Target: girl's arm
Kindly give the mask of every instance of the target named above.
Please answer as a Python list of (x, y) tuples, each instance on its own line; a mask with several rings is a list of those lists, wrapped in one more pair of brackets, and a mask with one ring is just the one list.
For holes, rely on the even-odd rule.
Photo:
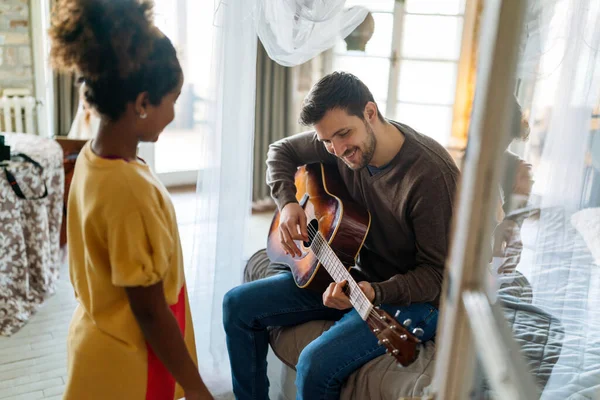
[(149, 343), (155, 353), (175, 379), (182, 387), (189, 398), (212, 399), (210, 393), (204, 384), (196, 367), (188, 351), (174, 315), (166, 302), (161, 281), (151, 286), (145, 287), (129, 287), (125, 288), (132, 310), (147, 342)]

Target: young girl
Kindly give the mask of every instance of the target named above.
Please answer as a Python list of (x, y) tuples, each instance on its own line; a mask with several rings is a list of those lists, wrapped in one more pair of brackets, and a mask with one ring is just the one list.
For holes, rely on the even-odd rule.
[(153, 25), (150, 0), (58, 0), (53, 11), (50, 35), (52, 43), (51, 62), (58, 71), (75, 71), (85, 82), (85, 100), (97, 112), (101, 119), (95, 139), (87, 143), (78, 157), (70, 191), (67, 215), (70, 276), (79, 304), (72, 319), (68, 339), (68, 380), (64, 398), (80, 400), (155, 399), (212, 399), (197, 370), (193, 331), (184, 277), (182, 254), (174, 209), (167, 192), (143, 161), (135, 157), (139, 142), (154, 142), (174, 117), (174, 105), (182, 86), (183, 77), (173, 44)]

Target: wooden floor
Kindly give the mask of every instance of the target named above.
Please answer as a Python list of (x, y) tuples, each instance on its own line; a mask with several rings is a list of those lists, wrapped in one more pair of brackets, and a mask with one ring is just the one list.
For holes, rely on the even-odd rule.
[(0, 399), (61, 399), (66, 379), (66, 338), (69, 322), (76, 305), (72, 289), (69, 282), (65, 263), (56, 292), (24, 328), (9, 338), (0, 338)]
[[(56, 294), (50, 298), (24, 328), (10, 338), (0, 337), (0, 400), (10, 400), (62, 399), (66, 378), (66, 339), (69, 323), (76, 304), (71, 286), (68, 279), (68, 268), (64, 262), (58, 284)], [(186, 232), (193, 234), (194, 228), (195, 194), (192, 190), (174, 191), (173, 199), (179, 220), (183, 249), (187, 259), (191, 253), (193, 240), (188, 240)], [(264, 232), (264, 235), (250, 235), (245, 246), (245, 253), (250, 254), (264, 245), (271, 217), (270, 213), (251, 216), (250, 225), (253, 231)]]

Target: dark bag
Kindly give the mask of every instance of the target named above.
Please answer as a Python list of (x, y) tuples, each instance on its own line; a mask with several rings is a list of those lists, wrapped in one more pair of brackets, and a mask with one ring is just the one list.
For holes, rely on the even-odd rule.
[[(48, 191), (47, 186), (45, 180), (43, 180), (44, 189), (44, 193), (39, 197), (27, 198), (24, 194), (15, 177), (8, 169), (6, 164), (3, 165), (4, 172), (9, 183), (14, 192), (20, 199), (29, 200), (39, 200), (48, 197)], [(39, 172), (40, 176), (43, 176), (44, 169), (42, 165), (25, 154), (21, 153), (10, 156), (10, 159), (14, 161), (21, 161), (28, 162), (32, 164)]]

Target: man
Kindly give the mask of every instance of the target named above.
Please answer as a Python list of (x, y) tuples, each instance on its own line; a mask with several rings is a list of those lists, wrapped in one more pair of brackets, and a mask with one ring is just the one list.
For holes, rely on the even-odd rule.
[[(316, 129), (278, 141), (270, 146), (267, 162), (267, 181), (281, 213), (280, 233), (281, 243), (289, 254), (301, 255), (293, 240), (307, 239), (306, 215), (295, 199), (294, 176), (298, 166), (316, 162), (336, 164), (347, 189), (355, 201), (368, 209), (372, 217), (370, 229), (353, 274), (361, 279), (360, 286), (370, 300), (392, 314), (399, 308), (415, 303), (430, 303), (432, 310), (438, 306), (449, 243), (448, 238), (453, 207), (453, 199), (459, 175), (458, 169), (450, 156), (440, 144), (405, 125), (387, 120), (381, 115), (370, 91), (360, 80), (351, 74), (336, 72), (325, 77), (314, 86), (304, 102), (300, 121)], [(298, 361), (296, 382), (298, 399), (338, 399), (342, 384), (352, 372), (385, 351), (357, 313), (344, 293), (344, 282), (330, 285), (323, 295), (296, 287), (291, 273), (285, 272), (272, 277), (245, 284), (231, 290), (224, 298), (224, 321), (231, 364), (234, 390), (237, 399), (268, 399), (266, 358), (268, 347), (268, 326), (289, 326), (319, 319), (337, 320), (336, 324), (303, 350)]]

